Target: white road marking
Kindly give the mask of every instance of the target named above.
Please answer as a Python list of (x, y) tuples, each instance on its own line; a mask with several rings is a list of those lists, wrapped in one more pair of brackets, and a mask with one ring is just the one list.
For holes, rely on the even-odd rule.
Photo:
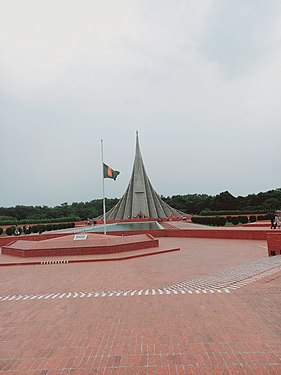
[(54, 293), (53, 293), (51, 294), (50, 294), (43, 298), (47, 299), (51, 297)]
[[(57, 293), (53, 295), (52, 298), (53, 299), (55, 299), (58, 295), (59, 297), (61, 293)], [(59, 298), (61, 298), (60, 296)], [(65, 293), (64, 292), (64, 294), (65, 294)]]
[(169, 295), (176, 295), (180, 294), (185, 295), (202, 294), (216, 294), (231, 293), (231, 292), (263, 278), (271, 275), (281, 270), (281, 256), (263, 258), (246, 264), (241, 265), (202, 277), (197, 279), (182, 281), (180, 283), (167, 286), (162, 288), (126, 290), (112, 291), (94, 291), (64, 292), (44, 294), (32, 294), (28, 295), (16, 294), (4, 296), (0, 296), (0, 302), (10, 302), (32, 300), (52, 300), (56, 299), (83, 298), (86, 296), (87, 298), (112, 297), (146, 296)]
[(5, 297), (1, 300), (4, 301), (10, 298), (10, 295), (9, 295)]

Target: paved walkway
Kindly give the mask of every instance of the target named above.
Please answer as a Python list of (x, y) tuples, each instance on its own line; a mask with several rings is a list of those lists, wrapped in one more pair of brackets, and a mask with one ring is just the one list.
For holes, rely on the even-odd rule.
[(281, 256), (267, 258), (266, 241), (200, 239), (160, 238), (161, 247), (180, 247), (181, 251), (116, 262), (68, 264), (0, 268), (0, 373), (7, 374), (240, 374), (281, 374), (281, 321), (280, 317), (281, 299)]

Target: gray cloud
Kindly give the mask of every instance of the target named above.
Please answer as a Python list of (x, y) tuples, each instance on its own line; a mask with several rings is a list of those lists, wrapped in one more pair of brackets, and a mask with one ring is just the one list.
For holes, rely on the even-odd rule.
[[(211, 60), (216, 62), (228, 78), (247, 73), (258, 63), (266, 58), (273, 53), (276, 47), (272, 39), (273, 34), (280, 23), (281, 2), (277, 0), (271, 0), (267, 1), (261, 0), (220, 0), (215, 2), (211, 10), (206, 23), (206, 28), (200, 48), (204, 56)], [(281, 39), (279, 39), (279, 49)]]
[[(116, 181), (106, 181), (106, 194), (110, 197), (121, 197), (129, 181), (134, 155), (135, 131), (139, 130), (142, 154), (148, 173), (157, 192), (164, 195), (199, 193), (216, 194), (227, 189), (235, 195), (241, 195), (280, 187), (280, 182), (271, 156), (278, 158), (281, 111), (279, 101), (281, 86), (280, 70), (281, 56), (280, 50), (281, 30), (277, 21), (281, 15), (279, 2), (203, 1), (152, 2), (148, 1), (81, 1), (78, 6), (76, 1), (11, 1), (4, 3), (0, 17), (0, 147), (0, 156), (2, 163), (0, 205), (29, 204), (41, 204), (54, 205), (62, 202), (84, 201), (102, 197), (100, 139), (104, 140), (105, 162), (122, 172)], [(239, 58), (233, 65), (233, 59), (237, 54)]]

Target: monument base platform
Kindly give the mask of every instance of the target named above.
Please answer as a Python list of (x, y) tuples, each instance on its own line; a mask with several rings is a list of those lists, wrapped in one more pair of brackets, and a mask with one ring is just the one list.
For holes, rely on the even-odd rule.
[(128, 236), (116, 236), (99, 234), (81, 233), (79, 234), (74, 234), (58, 238), (36, 241), (19, 240), (2, 247), (2, 254), (6, 254), (25, 258), (30, 257), (48, 257), (61, 256), (82, 255), (105, 254), (109, 254), (143, 249), (159, 247), (159, 241), (149, 234), (144, 234)]

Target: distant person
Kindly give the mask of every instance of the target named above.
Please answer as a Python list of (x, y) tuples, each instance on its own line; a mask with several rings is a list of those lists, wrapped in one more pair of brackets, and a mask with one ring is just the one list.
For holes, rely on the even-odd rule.
[(276, 226), (279, 230), (280, 228), (280, 221), (278, 215), (276, 215), (274, 219), (274, 229), (276, 229)]
[(271, 229), (275, 229), (275, 218), (272, 216), (270, 220), (271, 220)]

